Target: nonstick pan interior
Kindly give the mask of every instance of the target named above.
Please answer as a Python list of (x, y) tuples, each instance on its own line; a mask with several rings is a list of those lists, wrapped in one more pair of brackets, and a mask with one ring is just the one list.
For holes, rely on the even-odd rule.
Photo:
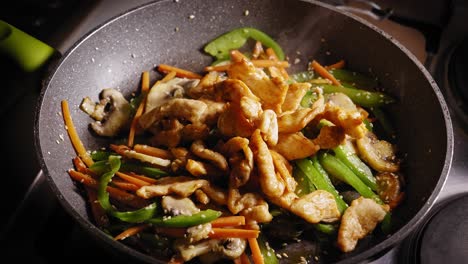
[(404, 172), (407, 185), (405, 202), (393, 214), (394, 223), (392, 235), (388, 237), (378, 236), (362, 240), (356, 250), (348, 254), (332, 254), (326, 261), (354, 262), (372, 257), (400, 241), (411, 231), (432, 206), (447, 176), (452, 154), (452, 130), (447, 108), (438, 89), (426, 71), (406, 49), (378, 30), (360, 19), (351, 17), (321, 3), (285, 0), (233, 1), (205, 0), (181, 1), (156, 1), (121, 15), (98, 28), (80, 40), (61, 60), (45, 82), (36, 120), (36, 146), (43, 170), (62, 204), (73, 217), (105, 245), (116, 252), (143, 262), (150, 262), (155, 260), (114, 241), (91, 224), (86, 201), (68, 175), (66, 171), (72, 167), (72, 158), (76, 155), (68, 139), (61, 114), (60, 101), (64, 99), (68, 100), (77, 131), (88, 150), (107, 145), (107, 140), (94, 137), (88, 130), (90, 118), (78, 108), (82, 98), (89, 96), (97, 101), (100, 90), (108, 87), (119, 88), (127, 97), (138, 88), (141, 72), (151, 70), (152, 82), (159, 77), (154, 69), (157, 64), (164, 63), (199, 72), (213, 60), (201, 51), (206, 42), (231, 29), (244, 26), (254, 27), (266, 32), (279, 42), (291, 62), (298, 61), (289, 71), (304, 70), (308, 61), (315, 59), (324, 64), (329, 64), (345, 58), (348, 68), (371, 74), (379, 78), (385, 91), (398, 98), (398, 102), (391, 110), (391, 117), (397, 129), (399, 150), (404, 156)]

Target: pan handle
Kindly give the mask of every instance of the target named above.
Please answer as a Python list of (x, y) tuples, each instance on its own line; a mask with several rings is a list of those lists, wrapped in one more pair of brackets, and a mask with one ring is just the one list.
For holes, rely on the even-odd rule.
[(55, 49), (11, 25), (0, 19), (0, 53), (3, 55), (8, 57), (22, 69), (27, 72), (34, 72), (40, 68), (56, 53)]

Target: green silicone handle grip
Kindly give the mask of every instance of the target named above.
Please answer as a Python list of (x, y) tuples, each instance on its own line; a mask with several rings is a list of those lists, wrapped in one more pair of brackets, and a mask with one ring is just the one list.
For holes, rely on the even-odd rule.
[(54, 54), (55, 50), (51, 47), (39, 40), (31, 36), (9, 24), (1, 20), (0, 21), (0, 53), (11, 58), (15, 62), (26, 72), (32, 72), (38, 69)]

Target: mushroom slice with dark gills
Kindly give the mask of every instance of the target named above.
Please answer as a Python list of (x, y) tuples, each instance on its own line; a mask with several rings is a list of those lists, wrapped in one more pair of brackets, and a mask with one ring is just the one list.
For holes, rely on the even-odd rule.
[(198, 84), (199, 80), (195, 79), (180, 78), (176, 77), (166, 82), (158, 82), (153, 86), (148, 94), (145, 107), (145, 112), (148, 112), (164, 104), (170, 100), (174, 98), (180, 98), (182, 97), (187, 93), (185, 92)]
[(184, 261), (188, 261), (194, 258), (211, 252), (218, 254), (223, 258), (232, 260), (237, 258), (245, 251), (246, 247), (246, 243), (245, 239), (235, 238), (230, 238), (226, 239), (218, 239), (204, 240), (198, 243), (190, 243), (184, 239), (180, 239), (175, 242), (174, 246)]
[(356, 139), (356, 143), (358, 151), (358, 155), (371, 166), (374, 170), (381, 172), (397, 172), (399, 169), (399, 162), (396, 157), (396, 153), (395, 146), (388, 142), (384, 140), (379, 140), (375, 134), (369, 131), (367, 131), (364, 137), (357, 140)]
[(131, 107), (129, 103), (120, 92), (112, 88), (106, 88), (108, 89), (103, 89), (99, 96), (100, 100), (98, 104), (96, 104), (88, 97), (84, 98), (80, 105), (80, 108), (97, 121), (91, 123), (91, 127), (99, 136), (110, 136), (110, 137), (118, 135), (123, 130), (129, 127), (131, 120)]

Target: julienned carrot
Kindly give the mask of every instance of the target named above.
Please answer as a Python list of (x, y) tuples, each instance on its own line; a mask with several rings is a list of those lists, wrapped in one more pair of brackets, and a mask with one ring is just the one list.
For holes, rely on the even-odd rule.
[[(290, 66), (288, 62), (287, 61), (283, 61), (263, 60), (251, 60), (252, 64), (256, 67), (260, 68), (275, 67), (282, 69), (286, 68)], [(203, 69), (206, 71), (227, 71), (231, 65), (232, 64), (222, 64), (224, 65), (208, 66)]]
[(328, 70), (336, 69), (340, 69), (344, 67), (345, 65), (345, 61), (343, 60), (341, 60), (337, 62), (331, 65), (330, 65), (323, 67)]
[[(144, 200), (144, 199), (116, 188), (109, 186), (105, 189), (109, 192), (110, 197), (122, 203), (130, 206), (136, 208), (141, 208), (148, 205), (148, 201)], [(68, 172), (72, 179), (94, 189), (98, 189), (98, 182), (90, 176), (74, 170), (69, 170)]]
[(174, 157), (170, 151), (159, 148), (154, 147), (146, 145), (138, 144), (137, 143), (134, 147), (134, 150), (137, 152), (148, 155), (165, 159), (173, 159)]
[(151, 183), (149, 183), (140, 179), (136, 178), (132, 176), (121, 172), (117, 172), (116, 175), (117, 176), (124, 180), (128, 182), (136, 185), (139, 187), (151, 185)]
[(73, 159), (73, 163), (77, 171), (87, 174), (93, 177), (94, 178), (97, 176), (87, 167), (79, 156), (77, 156)]
[[(266, 53), (270, 60), (275, 61), (279, 61), (279, 60), (275, 52), (272, 48), (267, 48)], [(281, 74), (284, 79), (289, 79), (289, 75), (285, 69), (284, 67), (275, 67)], [(273, 70), (274, 72), (274, 69), (270, 69), (270, 71)]]
[(140, 187), (132, 183), (127, 182), (119, 180), (112, 179), (112, 184), (120, 189), (127, 191), (131, 191), (133, 192), (137, 191)]
[(245, 252), (240, 256), (241, 264), (251, 264), (250, 260), (246, 253)]
[(113, 238), (115, 239), (113, 240), (122, 240), (126, 238), (137, 234), (145, 229), (149, 227), (149, 225), (147, 224), (140, 224), (142, 225), (133, 226), (125, 230), (121, 233)]
[(212, 231), (208, 234), (209, 238), (215, 239), (226, 238), (245, 238), (243, 239), (252, 238), (257, 238), (260, 232), (261, 231), (248, 229), (227, 228), (212, 228)]
[(251, 250), (252, 254), (252, 257), (254, 264), (263, 264), (264, 262), (263, 256), (260, 249), (258, 242), (256, 238), (248, 238), (249, 246)]
[(141, 88), (141, 93), (143, 97), (143, 99), (141, 100), (136, 112), (133, 118), (130, 128), (127, 145), (131, 147), (133, 146), (134, 142), (134, 138), (138, 124), (138, 120), (139, 118), (142, 114), (144, 110), (144, 107), (146, 103), (146, 94), (148, 93), (149, 87), (149, 72), (146, 71), (142, 73)]
[(172, 66), (165, 64), (161, 64), (158, 66), (158, 70), (161, 72), (168, 73), (172, 71), (176, 72), (176, 76), (178, 77), (194, 79), (201, 79), (202, 77), (201, 75), (182, 69)]
[(172, 79), (176, 77), (177, 73), (176, 71), (172, 71), (170, 72), (163, 77), (164, 78), (159, 81), (161, 82), (167, 82)]
[(333, 75), (329, 73), (327, 69), (326, 69), (316, 61), (314, 60), (313, 60), (310, 65), (318, 74), (324, 78), (329, 79), (334, 85), (341, 86), (341, 84)]
[(241, 226), (245, 225), (245, 217), (243, 216), (228, 216), (224, 217), (220, 217), (216, 219), (211, 222), (212, 227), (216, 228), (221, 227), (232, 227)]
[(129, 175), (133, 177), (141, 180), (151, 184), (155, 184), (157, 181), (156, 179), (141, 175), (135, 174), (134, 172), (130, 172)]
[(89, 154), (86, 150), (82, 142), (77, 133), (71, 117), (68, 105), (68, 101), (66, 100), (62, 100), (61, 104), (62, 108), (62, 112), (67, 132), (69, 136), (71, 142), (74, 148), (78, 155), (88, 167), (92, 165), (94, 163)]

